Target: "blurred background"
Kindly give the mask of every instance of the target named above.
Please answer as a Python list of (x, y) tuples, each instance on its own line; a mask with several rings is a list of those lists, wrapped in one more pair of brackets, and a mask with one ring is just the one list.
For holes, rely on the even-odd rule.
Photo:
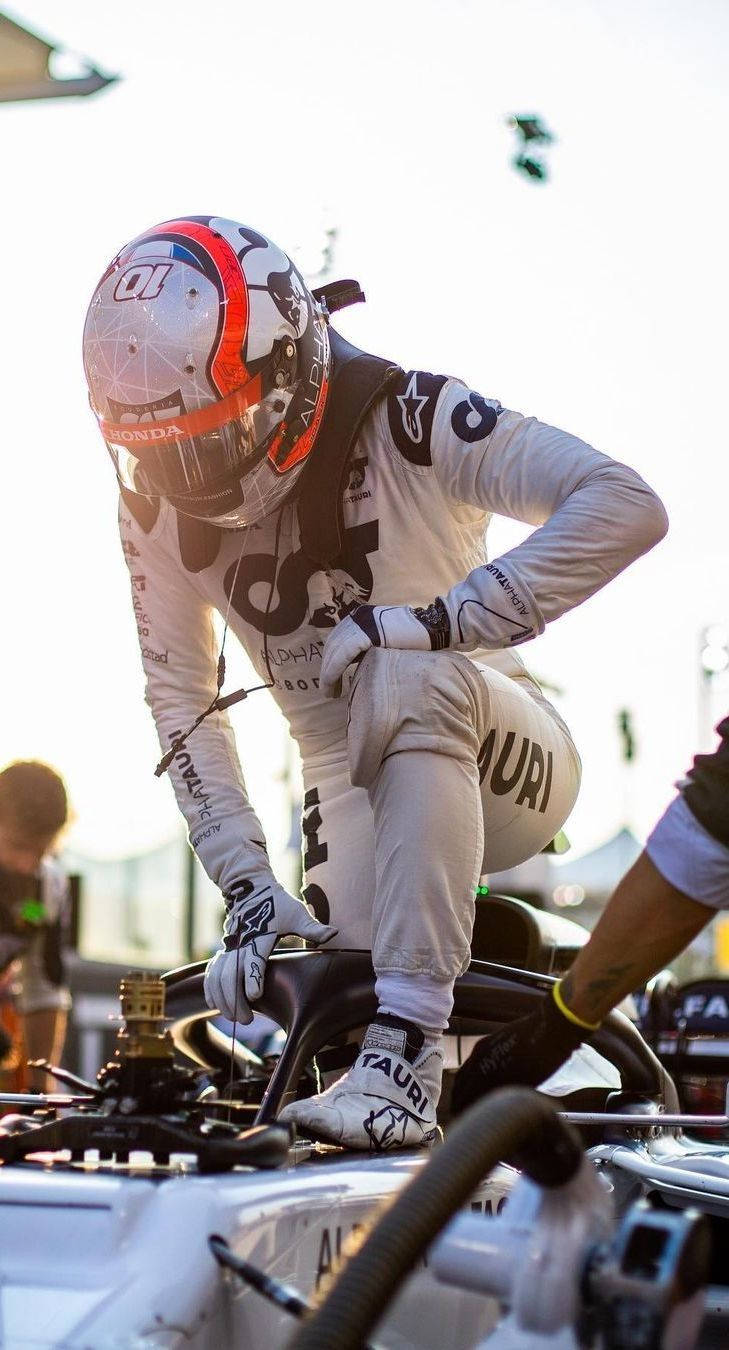
[[(56, 80), (88, 81), (86, 88), (35, 87), (8, 29), (0, 29), (3, 194), (0, 350), (3, 473), (0, 512), (4, 642), (0, 676), (0, 760), (40, 757), (64, 773), (76, 814), (65, 861), (83, 880), (77, 943), (85, 960), (163, 967), (208, 954), (219, 932), (220, 898), (190, 856), (170, 786), (152, 776), (159, 749), (143, 693), (135, 626), (117, 533), (115, 479), (86, 400), (80, 342), (86, 306), (99, 275), (122, 243), (156, 221), (187, 213), (215, 213), (252, 224), (290, 252), (313, 285), (327, 276), (357, 277), (368, 304), (345, 312), (338, 326), (353, 342), (404, 364), (458, 375), (487, 396), (573, 432), (641, 472), (664, 499), (672, 525), (667, 540), (598, 596), (557, 623), (524, 654), (573, 731), (584, 765), (583, 793), (566, 829), (572, 849), (492, 882), (591, 924), (697, 751), (713, 745), (712, 727), (729, 705), (729, 461), (725, 421), (727, 277), (726, 142), (729, 8), (716, 0), (441, 0), (371, 0), (364, 9), (321, 0), (260, 5), (222, 0), (164, 3), (27, 0), (2, 13), (52, 46), (41, 63)], [(299, 764), (269, 696), (258, 695), (232, 712), (247, 780), (282, 881), (293, 885), (298, 871)], [(726, 965), (721, 929), (703, 938), (697, 966)], [(496, 519), (489, 547), (496, 555), (522, 537), (522, 527)], [(229, 688), (251, 676), (230, 639)]]

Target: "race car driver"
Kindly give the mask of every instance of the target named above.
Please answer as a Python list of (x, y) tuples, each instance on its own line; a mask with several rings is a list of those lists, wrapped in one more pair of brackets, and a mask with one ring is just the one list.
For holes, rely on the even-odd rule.
[(618, 885), (591, 936), (564, 977), (548, 992), (534, 1012), (513, 1022), (478, 1043), (456, 1077), (453, 1094), (453, 1109), (460, 1112), (485, 1092), (514, 1082), (537, 1086), (549, 1077), (629, 993), (635, 992), (682, 951), (720, 910), (729, 908), (729, 716), (716, 727), (721, 741), (714, 753), (697, 755), (677, 794), (652, 831), (639, 858)]
[[(454, 979), (468, 965), (476, 886), (483, 869), (512, 866), (546, 846), (569, 814), (579, 789), (580, 763), (569, 732), (514, 650), (592, 594), (663, 536), (667, 519), (658, 498), (636, 473), (563, 432), (504, 408), (456, 379), (410, 369), (354, 349), (328, 324), (332, 311), (363, 297), (355, 283), (334, 283), (312, 295), (288, 255), (253, 229), (216, 217), (184, 217), (154, 226), (122, 248), (104, 273), (90, 302), (84, 334), (84, 360), (91, 402), (121, 485), (120, 525), (151, 705), (168, 769), (197, 854), (225, 896), (227, 913), (221, 946), (206, 968), (207, 1002), (233, 1020), (246, 1021), (262, 987), (267, 957), (283, 933), (342, 947), (372, 949), (379, 1009), (352, 1068), (324, 1093), (288, 1105), (282, 1115), (311, 1134), (359, 1149), (421, 1144), (433, 1136), (442, 1073), (441, 1038), (451, 1010)], [(224, 662), (216, 659), (212, 612), (229, 622), (288, 721), (304, 762), (304, 904), (287, 893), (272, 873), (261, 828), (247, 797), (225, 708), (239, 695), (223, 695)], [(484, 534), (492, 511), (536, 526), (530, 537), (502, 557), (488, 561)]]

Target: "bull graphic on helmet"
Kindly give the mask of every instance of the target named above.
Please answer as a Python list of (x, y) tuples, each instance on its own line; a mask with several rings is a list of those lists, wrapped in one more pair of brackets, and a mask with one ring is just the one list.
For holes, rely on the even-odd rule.
[(282, 317), (300, 334), (305, 328), (309, 312), (306, 287), (291, 263), (285, 273), (272, 271), (268, 277), (268, 290)]

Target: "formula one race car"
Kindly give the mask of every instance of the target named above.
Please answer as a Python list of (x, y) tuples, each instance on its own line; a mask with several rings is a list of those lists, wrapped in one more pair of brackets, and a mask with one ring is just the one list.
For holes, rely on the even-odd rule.
[[(201, 963), (157, 979), (141, 973), (124, 981), (118, 1051), (92, 1084), (59, 1071), (74, 1093), (0, 1098), (0, 1172), (0, 1346), (13, 1350), (55, 1346), (80, 1350), (305, 1346), (343, 1350), (368, 1343), (405, 1350), (613, 1347), (691, 1347), (729, 1344), (729, 1152), (699, 1139), (707, 1118), (679, 1116), (673, 1082), (631, 1022), (614, 1013), (562, 1075), (544, 1086), (552, 1099), (520, 1089), (492, 1094), (451, 1126), (446, 1085), (441, 1106), (445, 1143), (428, 1154), (386, 1149), (398, 1133), (395, 1118), (367, 1156), (299, 1140), (275, 1120), (282, 1104), (346, 1068), (356, 1052), (357, 1033), (375, 1012), (374, 978), (368, 953), (288, 950), (270, 958), (260, 1010), (286, 1033), (280, 1055), (258, 1055), (241, 1043), (203, 1005)], [(578, 927), (503, 896), (479, 904), (472, 967), (458, 982), (448, 1044), (454, 1069), (474, 1038), (526, 1011), (587, 936)], [(713, 1130), (727, 1123), (726, 1116), (707, 1120)]]

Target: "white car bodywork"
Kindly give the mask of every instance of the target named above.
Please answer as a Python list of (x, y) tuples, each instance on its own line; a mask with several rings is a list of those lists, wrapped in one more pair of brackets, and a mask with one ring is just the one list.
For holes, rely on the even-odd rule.
[[(289, 1155), (289, 1165), (264, 1170), (243, 1166), (214, 1174), (201, 1175), (190, 1157), (163, 1167), (132, 1153), (130, 1163), (52, 1161), (50, 1156), (0, 1165), (0, 1348), (8, 1350), (284, 1350), (294, 1329), (293, 1318), (216, 1262), (207, 1240), (222, 1236), (234, 1254), (309, 1299), (320, 1291), (349, 1235), (426, 1163), (429, 1155), (399, 1152), (364, 1157), (327, 1147), (297, 1145)], [(373, 975), (366, 953), (284, 952), (270, 959), (264, 1012), (288, 1034), (275, 1068), (259, 1080), (250, 1110), (260, 1126), (274, 1122), (280, 1103), (296, 1090), (309, 1057), (366, 1022), (372, 1011)], [(710, 1213), (729, 1217), (729, 1153), (678, 1136), (649, 1119), (634, 1119), (618, 1139), (590, 1150), (616, 1195), (620, 1211), (640, 1194), (656, 1190), (677, 1206), (698, 1202)], [(438, 1283), (426, 1260), (405, 1284), (372, 1338), (392, 1350), (470, 1350), (497, 1329), (501, 1311), (494, 1297)], [(226, 1054), (236, 1057), (239, 1086), (247, 1084), (245, 1054), (210, 1024), (201, 996), (202, 966), (171, 972), (166, 1002), (178, 1055), (206, 1070), (217, 1065), (218, 1083), (233, 1081)], [(456, 987), (459, 1034), (499, 1018), (510, 1003), (512, 1015), (526, 1009), (545, 987), (542, 976), (476, 961)], [(659, 1067), (633, 1028), (621, 1021), (598, 1042), (621, 1057), (632, 1088), (673, 1110)], [(544, 1087), (559, 1099), (591, 1082), (603, 1104), (622, 1077), (593, 1050), (582, 1050)], [(495, 1214), (519, 1175), (500, 1165), (475, 1192), (470, 1208)], [(118, 1131), (125, 1157), (123, 1102), (110, 1094), (93, 1108)], [(157, 1112), (171, 1109), (166, 1094)]]
[[(426, 1161), (427, 1155), (402, 1154), (370, 1158), (348, 1157), (337, 1150), (306, 1150), (299, 1165), (271, 1171), (236, 1170), (222, 1175), (200, 1176), (182, 1167), (142, 1169), (87, 1165), (63, 1168), (32, 1163), (0, 1167), (0, 1344), (4, 1350), (208, 1350), (274, 1350), (285, 1345), (293, 1330), (293, 1319), (218, 1265), (207, 1246), (210, 1234), (224, 1236), (233, 1251), (309, 1298), (326, 1278), (349, 1235)], [(439, 1285), (424, 1265), (407, 1284), (382, 1325), (387, 1345), (403, 1350), (465, 1350), (489, 1333), (499, 1315), (495, 1301)], [(474, 1196), (473, 1208), (494, 1213), (518, 1174), (505, 1166), (493, 1173)]]

